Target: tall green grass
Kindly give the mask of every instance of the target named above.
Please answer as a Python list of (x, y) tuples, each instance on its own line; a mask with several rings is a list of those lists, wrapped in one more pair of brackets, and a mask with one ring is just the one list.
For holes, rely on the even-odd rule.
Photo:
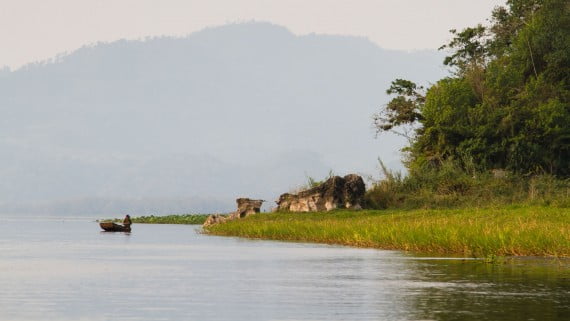
[(207, 227), (206, 233), (218, 235), (293, 241), (313, 242), (420, 252), (446, 254), (456, 254), (473, 257), (506, 256), (543, 256), (566, 257), (570, 256), (570, 209), (538, 206), (509, 206), (511, 207), (491, 208), (423, 210), (404, 211), (400, 210), (377, 211), (373, 210), (357, 211), (338, 211), (326, 213), (282, 213), (254, 215), (243, 219)]
[(382, 179), (373, 181), (365, 196), (365, 207), (372, 209), (387, 209), (391, 208), (408, 209), (486, 207), (516, 205), (570, 207), (570, 180), (555, 177), (547, 174), (527, 176), (503, 171), (479, 171), (452, 161), (446, 161), (437, 166), (427, 166), (419, 170), (413, 170), (406, 176), (389, 170), (380, 162)]

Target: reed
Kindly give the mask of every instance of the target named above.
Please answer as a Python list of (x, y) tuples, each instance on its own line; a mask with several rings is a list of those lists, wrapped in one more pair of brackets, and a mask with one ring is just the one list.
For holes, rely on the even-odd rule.
[(235, 236), (277, 240), (311, 242), (386, 249), (394, 249), (417, 252), (460, 255), (474, 257), (513, 256), (541, 256), (564, 257), (570, 256), (570, 209), (544, 206), (505, 206), (496, 208), (393, 210), (336, 211), (325, 213), (278, 213), (254, 215), (247, 218), (209, 227), (205, 232), (216, 235)]

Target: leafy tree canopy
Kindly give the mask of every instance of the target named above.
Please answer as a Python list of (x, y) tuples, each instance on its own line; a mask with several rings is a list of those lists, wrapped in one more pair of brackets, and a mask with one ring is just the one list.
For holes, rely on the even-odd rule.
[(410, 140), (408, 165), (412, 171), (427, 165), (437, 165), (446, 160), (455, 160), (464, 166), (474, 166), (480, 170), (501, 168), (524, 174), (544, 172), (564, 177), (570, 176), (570, 3), (566, 0), (508, 0), (505, 7), (498, 7), (493, 10), (487, 26), (481, 24), (460, 31), (450, 30), (454, 38), (440, 49), (450, 52), (443, 62), (452, 70), (451, 76), (440, 80), (424, 92), (422, 87), (408, 80), (396, 79), (386, 93), (396, 96), (375, 115), (374, 121), (378, 132), (395, 131), (401, 134), (401, 128), (413, 128), (405, 133)]

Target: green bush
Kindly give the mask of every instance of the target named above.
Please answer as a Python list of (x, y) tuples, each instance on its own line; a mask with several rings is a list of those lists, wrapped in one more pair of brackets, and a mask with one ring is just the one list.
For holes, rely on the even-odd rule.
[(472, 171), (468, 172), (456, 162), (449, 160), (444, 162), (440, 166), (426, 165), (420, 170), (416, 169), (404, 177), (400, 174), (389, 170), (381, 163), (382, 172), (384, 178), (373, 183), (365, 196), (365, 207), (373, 209), (402, 208), (440, 208), (463, 207), (484, 207), (517, 204), (540, 205), (547, 205), (561, 207), (570, 207), (570, 179), (560, 179), (548, 174), (526, 176), (500, 171)]

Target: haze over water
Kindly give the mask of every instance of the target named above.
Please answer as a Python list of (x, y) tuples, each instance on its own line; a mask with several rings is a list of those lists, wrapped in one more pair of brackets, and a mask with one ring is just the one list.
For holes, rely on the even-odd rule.
[(560, 261), (521, 259), (512, 264), (487, 264), (482, 261), (415, 256), (401, 252), (298, 243), (288, 243), (207, 236), (198, 233), (200, 227), (184, 225), (134, 225), (132, 234), (100, 232), (96, 222), (83, 218), (78, 219), (4, 218), (0, 221), (0, 320), (537, 320), (568, 319), (570, 315), (570, 275), (568, 261)]

